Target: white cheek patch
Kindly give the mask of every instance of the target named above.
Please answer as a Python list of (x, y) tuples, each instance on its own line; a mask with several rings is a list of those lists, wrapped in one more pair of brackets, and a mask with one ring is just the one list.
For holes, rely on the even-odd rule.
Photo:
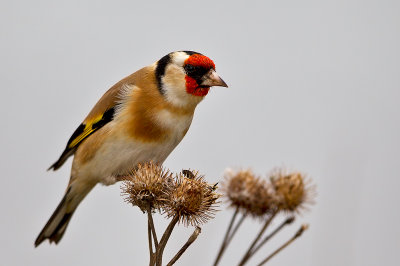
[(163, 91), (164, 89), (166, 99), (171, 103), (176, 106), (180, 107), (195, 106), (200, 102), (202, 97), (196, 97), (186, 92), (186, 82), (185, 78), (186, 74), (183, 69), (183, 68), (174, 64), (169, 64), (166, 69), (165, 74), (162, 79), (163, 85)]
[(180, 98), (184, 97), (184, 94), (186, 94), (186, 82), (185, 78), (186, 74), (182, 68), (176, 65), (172, 64), (171, 64), (166, 67), (165, 73), (162, 79), (164, 91), (167, 97), (175, 97)]

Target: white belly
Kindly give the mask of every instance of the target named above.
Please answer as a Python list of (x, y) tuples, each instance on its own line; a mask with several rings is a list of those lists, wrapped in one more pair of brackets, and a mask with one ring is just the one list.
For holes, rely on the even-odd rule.
[(156, 142), (142, 142), (127, 136), (122, 132), (114, 135), (108, 138), (98, 151), (92, 160), (83, 166), (79, 171), (79, 175), (85, 178), (92, 179), (105, 185), (109, 185), (113, 184), (117, 181), (115, 177), (126, 173), (132, 170), (140, 163), (152, 161), (161, 165), (168, 156), (179, 143), (182, 139), (187, 129), (190, 125), (192, 120), (192, 116), (176, 119), (166, 119), (169, 121), (171, 133), (167, 139), (160, 143)]

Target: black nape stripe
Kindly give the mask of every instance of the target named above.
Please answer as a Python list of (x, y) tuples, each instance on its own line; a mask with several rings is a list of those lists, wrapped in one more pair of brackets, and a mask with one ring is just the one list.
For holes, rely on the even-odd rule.
[(162, 87), (162, 78), (164, 75), (166, 70), (166, 66), (170, 63), (171, 59), (170, 53), (160, 59), (157, 64), (157, 66), (155, 72), (158, 88), (161, 94), (164, 95), (164, 90)]

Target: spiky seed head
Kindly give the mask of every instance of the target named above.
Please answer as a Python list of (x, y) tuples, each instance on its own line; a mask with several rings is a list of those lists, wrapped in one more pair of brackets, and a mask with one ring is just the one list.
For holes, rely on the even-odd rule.
[(250, 214), (256, 217), (262, 217), (273, 212), (276, 208), (276, 204), (273, 192), (272, 193), (271, 184), (259, 178), (256, 181), (257, 185), (253, 187), (252, 192), (251, 190), (252, 196), (252, 204), (250, 205), (248, 210)]
[(264, 180), (262, 180), (258, 177), (249, 169), (236, 172), (228, 168), (225, 173), (225, 180), (223, 184), (223, 190), (231, 206), (239, 209), (243, 212), (258, 217), (265, 215), (276, 209), (275, 200), (269, 183)]
[(277, 202), (278, 208), (284, 211), (294, 212), (298, 212), (305, 207), (306, 204), (312, 203), (315, 195), (315, 186), (311, 185), (311, 180), (306, 178), (306, 176), (299, 172), (289, 172), (284, 169), (278, 169), (273, 172), (270, 179), (275, 191)]
[(163, 208), (168, 218), (175, 216), (179, 217), (179, 222), (185, 225), (190, 225), (197, 226), (205, 223), (214, 216), (218, 202), (217, 201), (220, 195), (214, 191), (213, 186), (208, 183), (204, 180), (204, 176), (200, 175), (197, 171), (192, 171), (193, 175), (189, 178), (185, 176), (186, 174), (180, 173), (175, 177), (173, 189), (171, 190), (167, 201)]
[(149, 162), (150, 163), (140, 164), (137, 167), (124, 181), (121, 187), (123, 196), (125, 196), (125, 201), (139, 207), (145, 213), (150, 207), (151, 211), (160, 210), (166, 202), (166, 199), (172, 188), (173, 181), (172, 174), (167, 170), (166, 170), (159, 165)]

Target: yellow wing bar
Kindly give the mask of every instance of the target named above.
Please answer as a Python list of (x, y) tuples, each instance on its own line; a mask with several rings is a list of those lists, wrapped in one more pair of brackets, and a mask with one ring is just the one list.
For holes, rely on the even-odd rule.
[(89, 136), (94, 132), (99, 129), (112, 120), (114, 116), (115, 106), (114, 106), (105, 112), (94, 119), (81, 124), (74, 132), (69, 140), (65, 149), (60, 157), (49, 169), (57, 170), (58, 168), (62, 166), (69, 156), (73, 155), (77, 147)]
[[(83, 131), (73, 139), (70, 139), (70, 143), (68, 144), (68, 148), (73, 148), (88, 136), (96, 130), (99, 128), (93, 127), (93, 125), (96, 125), (103, 117), (103, 115), (101, 115), (92, 120), (87, 122), (86, 124), (80, 124), (84, 126)], [(74, 132), (74, 134), (73, 137), (75, 134)]]

